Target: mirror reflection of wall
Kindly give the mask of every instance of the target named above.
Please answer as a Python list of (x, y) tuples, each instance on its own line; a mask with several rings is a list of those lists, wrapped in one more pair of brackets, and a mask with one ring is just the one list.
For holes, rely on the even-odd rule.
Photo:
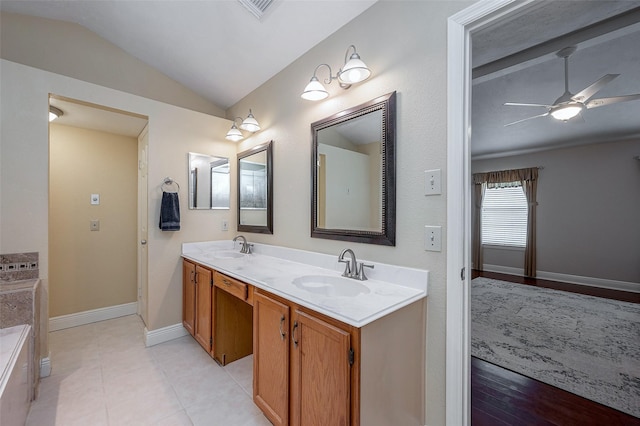
[(324, 119), (311, 123), (312, 141), (312, 185), (311, 208), (311, 237), (384, 245), (395, 245), (395, 130), (396, 92), (392, 92), (355, 107), (336, 113)]
[(211, 156), (205, 154), (189, 153), (188, 159), (189, 167), (189, 209), (230, 209), (230, 171), (228, 158)]
[(237, 187), (238, 211), (238, 232), (251, 232), (267, 234), (273, 234), (273, 163), (272, 146), (273, 140), (256, 146), (238, 154), (238, 183)]
[(318, 201), (318, 227), (330, 229), (346, 229), (382, 232), (382, 126), (382, 110), (377, 110), (338, 125), (322, 129), (318, 133)]
[(267, 222), (267, 217), (266, 213), (267, 205), (267, 174), (266, 151), (263, 151), (241, 159), (239, 163), (240, 183), (240, 225), (247, 225), (266, 226)]

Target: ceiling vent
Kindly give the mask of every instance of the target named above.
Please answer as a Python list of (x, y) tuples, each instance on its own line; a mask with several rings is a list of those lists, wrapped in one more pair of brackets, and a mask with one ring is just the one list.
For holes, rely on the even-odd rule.
[(264, 15), (266, 11), (273, 2), (275, 0), (238, 0), (243, 6), (253, 14), (256, 18), (261, 19)]

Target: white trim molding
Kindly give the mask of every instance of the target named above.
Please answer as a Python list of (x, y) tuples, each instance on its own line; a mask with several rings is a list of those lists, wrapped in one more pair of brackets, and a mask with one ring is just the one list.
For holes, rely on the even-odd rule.
[(144, 332), (145, 340), (145, 346), (148, 347), (163, 343), (172, 340), (185, 336), (189, 334), (187, 330), (183, 327), (182, 323), (172, 325), (158, 329), (149, 331), (145, 326)]
[(50, 376), (51, 372), (51, 365), (50, 352), (47, 357), (41, 358), (40, 363), (40, 378), (42, 378)]
[(49, 318), (49, 331), (55, 331), (83, 325), (105, 320), (112, 319), (137, 313), (137, 302), (133, 302), (114, 306), (101, 308), (55, 317)]
[(448, 19), (447, 71), (447, 260), (446, 333), (446, 426), (470, 426), (470, 352), (469, 313), (470, 263), (471, 191), (470, 155), (471, 109), (471, 32), (496, 23), (515, 12), (522, 12), (533, 4), (535, 0), (484, 0), (473, 4)]
[[(585, 286), (601, 288), (636, 293), (640, 293), (640, 283), (598, 278), (594, 277), (580, 276), (568, 274), (543, 271), (536, 271), (536, 278), (574, 284)], [(501, 273), (519, 276), (524, 276), (524, 272), (523, 268), (508, 267), (499, 265), (485, 264), (482, 271)]]

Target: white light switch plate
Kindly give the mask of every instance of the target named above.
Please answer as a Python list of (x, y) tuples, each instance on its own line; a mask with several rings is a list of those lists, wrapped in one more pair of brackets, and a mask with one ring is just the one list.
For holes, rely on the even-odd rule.
[(228, 231), (228, 220), (222, 220), (221, 225), (221, 230), (224, 231)]
[(100, 195), (98, 194), (91, 194), (91, 199), (90, 197), (91, 203), (91, 205), (99, 205), (100, 203)]
[(442, 193), (441, 186), (441, 169), (436, 169), (430, 170), (425, 171), (425, 195), (438, 195)]
[(441, 226), (425, 226), (425, 251), (441, 251), (442, 239), (442, 230)]

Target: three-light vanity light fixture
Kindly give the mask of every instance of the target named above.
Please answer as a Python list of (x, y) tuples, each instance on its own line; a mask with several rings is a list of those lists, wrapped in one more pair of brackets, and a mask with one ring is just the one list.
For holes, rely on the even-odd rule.
[[(231, 128), (226, 135), (226, 139), (236, 142), (241, 140), (245, 137), (240, 130), (240, 129), (248, 131), (254, 133), (260, 130), (261, 128), (258, 122), (253, 115), (251, 109), (249, 111), (249, 115), (243, 121), (242, 117), (236, 117), (234, 120)], [(240, 124), (238, 127), (236, 124), (240, 119)]]
[[(329, 94), (322, 83), (318, 79), (316, 74), (321, 67), (326, 66), (329, 70), (329, 78), (324, 80), (325, 84), (330, 84), (332, 81), (337, 79), (341, 88), (348, 89), (353, 84), (359, 83), (370, 77), (371, 71), (361, 59), (357, 52), (354, 45), (350, 45), (345, 54), (345, 59), (343, 67), (339, 70), (335, 76), (332, 75), (331, 67), (325, 63), (318, 65), (315, 69), (312, 77), (301, 95), (303, 99), (315, 101), (327, 98)], [(349, 57), (350, 49), (353, 49), (353, 53)]]

